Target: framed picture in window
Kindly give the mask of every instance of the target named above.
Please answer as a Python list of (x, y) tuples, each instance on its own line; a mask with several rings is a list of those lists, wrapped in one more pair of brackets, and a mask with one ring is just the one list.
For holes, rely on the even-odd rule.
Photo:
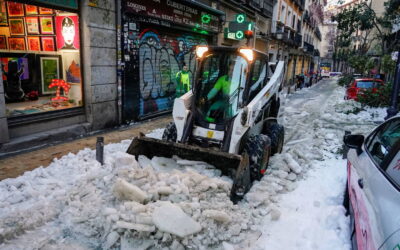
[(14, 2), (7, 2), (8, 15), (9, 17), (24, 16), (24, 11), (23, 4)]
[(53, 17), (49, 16), (45, 16), (47, 17), (39, 17), (40, 27), (40, 33), (43, 34), (54, 34), (54, 28), (53, 21)]
[(12, 50), (26, 50), (25, 42), (25, 38), (23, 37), (9, 37), (8, 39), (9, 49)]
[(49, 15), (53, 14), (53, 10), (48, 8), (39, 7), (39, 14), (42, 15)]
[(38, 51), (42, 50), (40, 48), (40, 37), (28, 36), (27, 38), (28, 50), (34, 51)]
[(0, 49), (2, 49), (4, 50), (8, 49), (7, 45), (7, 41), (5, 40), (7, 40), (5, 35), (0, 35)]
[(43, 52), (44, 51), (55, 51), (55, 46), (54, 37), (41, 37), (41, 43)]
[(21, 35), (21, 36), (25, 35), (24, 20), (23, 18), (10, 18), (9, 21), (9, 25), (10, 35), (17, 35), (17, 36)]
[(0, 26), (8, 26), (8, 19), (7, 14), (6, 5), (5, 1), (1, 1), (0, 4)]
[(26, 17), (25, 19), (27, 31), (27, 34), (40, 34), (39, 25), (38, 17)]
[(39, 14), (38, 9), (38, 7), (37, 6), (25, 4), (25, 11), (26, 15), (37, 15)]
[(62, 79), (61, 62), (61, 56), (40, 56), (40, 67), (41, 85), (42, 93), (45, 94), (50, 94), (55, 93), (57, 88), (50, 88), (48, 87), (51, 83), (53, 79)]

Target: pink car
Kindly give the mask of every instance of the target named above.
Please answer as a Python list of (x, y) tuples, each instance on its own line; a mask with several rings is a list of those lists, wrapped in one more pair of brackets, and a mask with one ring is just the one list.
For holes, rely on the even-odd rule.
[(351, 221), (351, 237), (353, 249), (366, 250), (374, 250), (383, 249), (396, 250), (400, 249), (400, 115), (386, 121), (378, 127), (364, 139), (364, 135), (346, 135), (344, 138), (345, 145), (351, 149), (347, 152), (348, 183), (345, 196), (344, 204), (348, 209)]

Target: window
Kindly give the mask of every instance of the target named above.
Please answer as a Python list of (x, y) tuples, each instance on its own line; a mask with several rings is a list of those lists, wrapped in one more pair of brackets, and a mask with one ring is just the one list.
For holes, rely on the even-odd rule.
[(289, 26), (290, 26), (291, 16), (291, 12), (289, 9), (288, 13), (287, 20), (285, 23)]
[(294, 30), (296, 26), (295, 27), (296, 18), (295, 14), (292, 19), (292, 23), (291, 26)]
[(396, 184), (400, 186), (400, 150), (395, 156), (391, 162), (386, 170), (386, 172)]
[(286, 15), (286, 6), (282, 5), (281, 9), (280, 20), (282, 23), (285, 23)]
[(394, 147), (394, 145), (400, 143), (400, 119), (396, 119), (386, 124), (382, 127), (378, 129), (378, 131), (369, 138), (366, 144), (367, 145), (367, 149), (370, 154), (372, 158), (377, 164), (377, 165), (382, 167), (382, 163), (388, 156), (390, 152)]
[(248, 63), (243, 57), (230, 54), (213, 54), (207, 57), (203, 62), (200, 69), (200, 83), (197, 91), (199, 91), (196, 101), (196, 105), (200, 114), (201, 114), (205, 121), (215, 123), (222, 123), (236, 115), (243, 100), (243, 90), (245, 86), (248, 68)]
[(251, 79), (251, 83), (249, 93), (249, 100), (252, 100), (264, 86), (264, 82), (266, 77), (266, 64), (263, 60), (258, 59), (254, 62), (253, 67), (253, 71)]
[(3, 73), (4, 93), (7, 117), (13, 117), (77, 107), (82, 106), (82, 91), (80, 51), (79, 17), (77, 13), (73, 13), (10, 1), (0, 1), (1, 6), (8, 6), (7, 10), (3, 10), (8, 16), (8, 25), (6, 17), (4, 25), (0, 22), (0, 59)]

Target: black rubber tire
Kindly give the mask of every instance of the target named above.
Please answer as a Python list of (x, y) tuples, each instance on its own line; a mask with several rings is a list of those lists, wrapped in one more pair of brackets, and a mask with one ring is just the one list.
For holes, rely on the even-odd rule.
[(275, 117), (275, 119), (278, 115), (280, 107), (280, 100), (279, 98), (275, 101), (274, 101), (272, 106), (271, 107), (270, 113), (270, 117)]
[(172, 142), (176, 142), (177, 140), (177, 133), (176, 124), (175, 126), (174, 122), (170, 122), (166, 127), (163, 134), (162, 139), (163, 140)]
[(284, 140), (284, 127), (281, 125), (277, 123), (271, 123), (266, 126), (265, 133), (271, 140), (271, 156), (277, 153), (281, 153), (282, 151)]
[(269, 160), (271, 153), (271, 141), (269, 137), (265, 135), (259, 134), (261, 135), (253, 135), (248, 137), (244, 150), (246, 151), (249, 156), (250, 167), (251, 181), (257, 180), (261, 180), (267, 168)]

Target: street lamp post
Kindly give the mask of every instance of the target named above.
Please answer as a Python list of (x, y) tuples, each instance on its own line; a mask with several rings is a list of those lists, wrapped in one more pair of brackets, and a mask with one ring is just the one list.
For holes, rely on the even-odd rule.
[(387, 115), (384, 119), (388, 119), (394, 116), (398, 113), (397, 104), (398, 106), (398, 98), (400, 86), (400, 51), (398, 51), (397, 54), (397, 60), (395, 76), (393, 85), (392, 90), (391, 101), (391, 105), (387, 110)]

